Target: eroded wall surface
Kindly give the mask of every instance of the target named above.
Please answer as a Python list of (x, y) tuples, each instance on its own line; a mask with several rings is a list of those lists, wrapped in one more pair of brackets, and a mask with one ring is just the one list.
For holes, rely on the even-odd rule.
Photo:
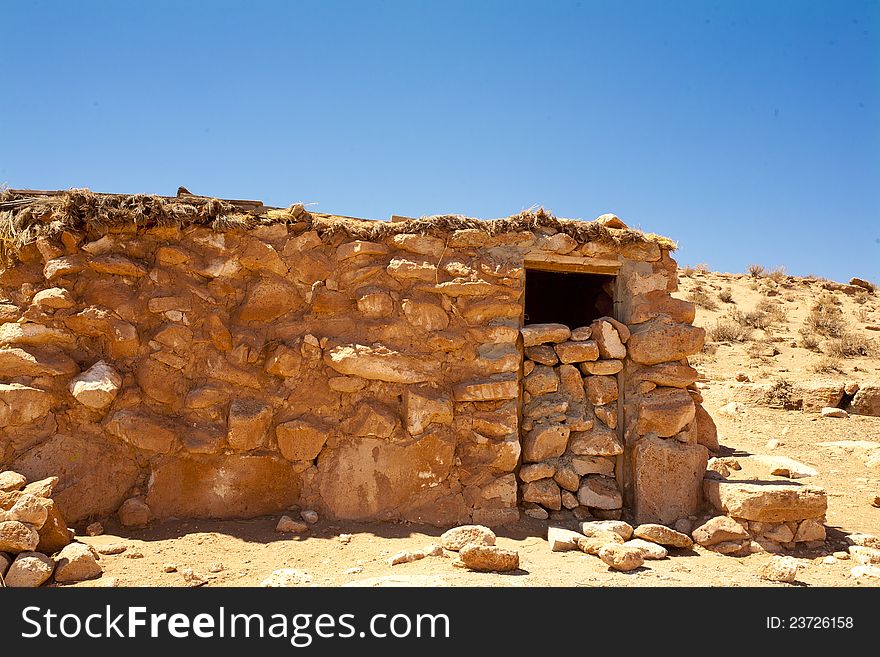
[(616, 315), (631, 331), (618, 382), (626, 403), (623, 425), (616, 428), (634, 472), (630, 494), (639, 513), (664, 517), (680, 512), (701, 493), (682, 478), (683, 499), (650, 491), (665, 467), (683, 478), (705, 458), (705, 449), (696, 444), (694, 375), (683, 359), (701, 348), (702, 330), (692, 328), (693, 306), (671, 298), (676, 268), (667, 251), (650, 242), (615, 245), (584, 243), (550, 229), (490, 235), (479, 229), (453, 230), (444, 235), (397, 234), (375, 242), (350, 239), (343, 233), (320, 235), (301, 223), (279, 223), (248, 230), (216, 231), (205, 227), (130, 229), (91, 240), (69, 232), (28, 245), (0, 276), (0, 463), (33, 478), (60, 476), (55, 499), (71, 522), (112, 513), (128, 498), (144, 499), (154, 517), (189, 516), (243, 517), (303, 506), (344, 519), (404, 519), (445, 525), (468, 521), (497, 525), (518, 517), (523, 295), (526, 257), (595, 257), (621, 263)]

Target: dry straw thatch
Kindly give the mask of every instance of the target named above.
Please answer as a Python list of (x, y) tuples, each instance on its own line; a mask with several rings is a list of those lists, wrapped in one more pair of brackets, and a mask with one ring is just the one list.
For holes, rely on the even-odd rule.
[(65, 231), (84, 233), (91, 238), (131, 228), (140, 229), (162, 226), (209, 226), (218, 231), (253, 228), (257, 226), (278, 223), (294, 223), (316, 231), (325, 240), (341, 234), (353, 239), (376, 241), (398, 234), (411, 233), (443, 236), (457, 230), (476, 229), (491, 235), (543, 229), (550, 229), (567, 234), (580, 243), (595, 242), (612, 244), (655, 243), (666, 249), (675, 250), (676, 244), (667, 238), (630, 229), (610, 229), (600, 222), (556, 218), (542, 208), (530, 209), (506, 218), (483, 220), (457, 215), (437, 215), (395, 222), (374, 221), (307, 212), (302, 204), (295, 204), (285, 209), (270, 209), (253, 202), (230, 201), (189, 195), (177, 198), (144, 195), (98, 194), (85, 189), (71, 189), (51, 194), (12, 190), (0, 191), (0, 257), (5, 263), (13, 260), (21, 248), (42, 236), (54, 237)]

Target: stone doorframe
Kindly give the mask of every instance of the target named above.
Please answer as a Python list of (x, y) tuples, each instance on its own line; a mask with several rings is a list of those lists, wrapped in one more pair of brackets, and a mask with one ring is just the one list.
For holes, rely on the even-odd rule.
[[(526, 277), (529, 270), (533, 270), (566, 273), (594, 274), (614, 277), (612, 301), (613, 309), (612, 317), (621, 322), (622, 289), (619, 275), (622, 263), (616, 259), (556, 254), (535, 251), (524, 255), (524, 269)], [(632, 502), (628, 493), (630, 489), (631, 469), (627, 463), (630, 447), (625, 439), (624, 406), (624, 370), (615, 375), (618, 387), (616, 435), (625, 450), (615, 458), (615, 479), (623, 497), (623, 509), (629, 507)], [(522, 395), (523, 363), (525, 356), (523, 351), (521, 355), (520, 372), (520, 388), (517, 402), (518, 426), (522, 426), (522, 416), (523, 402)], [(520, 326), (524, 326), (525, 299), (523, 299), (520, 321)], [(523, 435), (520, 429), (520, 441)]]

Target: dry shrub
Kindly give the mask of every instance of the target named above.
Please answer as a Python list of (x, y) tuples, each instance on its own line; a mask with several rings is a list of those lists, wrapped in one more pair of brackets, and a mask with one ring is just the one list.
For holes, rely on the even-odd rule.
[(824, 356), (816, 361), (810, 368), (810, 371), (814, 373), (827, 374), (834, 374), (832, 373), (842, 374), (846, 373), (838, 359), (831, 356)]
[(772, 342), (768, 340), (758, 340), (750, 343), (746, 350), (747, 354), (752, 358), (770, 358), (778, 353)]
[(748, 267), (748, 271), (749, 275), (753, 278), (760, 278), (766, 274), (766, 269), (763, 265), (755, 264), (750, 264)]
[(801, 334), (800, 347), (813, 351), (818, 352), (820, 351), (820, 338), (815, 334), (802, 331)]
[(687, 299), (699, 306), (708, 310), (716, 310), (718, 307), (717, 303), (713, 297), (701, 286), (697, 286), (687, 295)]
[(695, 271), (702, 274), (706, 274), (711, 272), (710, 266), (706, 263), (700, 263), (695, 266)]
[(869, 318), (867, 310), (864, 308), (860, 308), (857, 310), (856, 317), (857, 321), (863, 323), (867, 323)]
[(874, 346), (872, 341), (857, 333), (850, 331), (845, 331), (840, 337), (832, 339), (829, 343), (828, 348), (828, 354), (835, 358), (869, 357), (874, 353)]
[(772, 325), (772, 318), (765, 312), (757, 310), (748, 311), (744, 312), (737, 309), (730, 313), (731, 320), (744, 327), (749, 327), (757, 329), (765, 330)]
[(718, 296), (720, 300), (724, 303), (736, 303), (733, 297), (732, 292), (730, 288), (724, 288), (719, 292)]
[(782, 303), (771, 301), (767, 299), (763, 299), (755, 306), (755, 312), (764, 313), (769, 318), (771, 323), (787, 323), (787, 317), (785, 309)]
[(772, 385), (763, 398), (763, 402), (770, 406), (782, 407), (787, 410), (799, 410), (802, 406), (802, 400), (796, 398), (793, 383), (783, 379), (778, 381)]
[(779, 266), (767, 273), (767, 277), (777, 283), (781, 283), (787, 277), (785, 269), (783, 266)]
[(681, 273), (682, 276), (687, 277), (692, 277), (695, 272), (695, 269), (689, 265), (686, 265), (686, 266), (682, 268)]
[(813, 305), (806, 319), (802, 334), (812, 333), (831, 338), (839, 338), (845, 333), (847, 328), (842, 311), (839, 307), (837, 299), (832, 294), (822, 294)]
[(707, 333), (710, 339), (714, 342), (744, 342), (750, 338), (752, 332), (750, 328), (739, 323), (728, 319), (720, 319), (712, 326), (707, 329)]

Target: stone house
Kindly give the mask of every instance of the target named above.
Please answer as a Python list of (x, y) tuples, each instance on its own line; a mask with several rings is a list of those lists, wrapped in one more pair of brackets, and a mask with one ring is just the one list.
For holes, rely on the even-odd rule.
[(702, 408), (688, 357), (702, 348), (704, 331), (693, 326), (694, 305), (671, 296), (678, 284), (671, 240), (629, 229), (611, 214), (590, 222), (556, 219), (540, 209), (493, 221), (450, 216), (370, 221), (307, 212), (301, 204), (278, 210), (248, 201), (224, 201), (181, 193), (176, 197), (104, 195), (81, 190), (0, 192), (0, 228), (5, 266), (0, 277), (0, 469), (11, 468), (33, 479), (58, 475), (55, 500), (71, 522), (112, 514), (130, 497), (146, 502), (153, 517), (249, 517), (301, 506), (339, 519), (416, 521), (444, 525), (467, 522), (495, 525), (546, 512), (670, 523), (699, 509), (709, 447), (716, 447), (713, 422)]

